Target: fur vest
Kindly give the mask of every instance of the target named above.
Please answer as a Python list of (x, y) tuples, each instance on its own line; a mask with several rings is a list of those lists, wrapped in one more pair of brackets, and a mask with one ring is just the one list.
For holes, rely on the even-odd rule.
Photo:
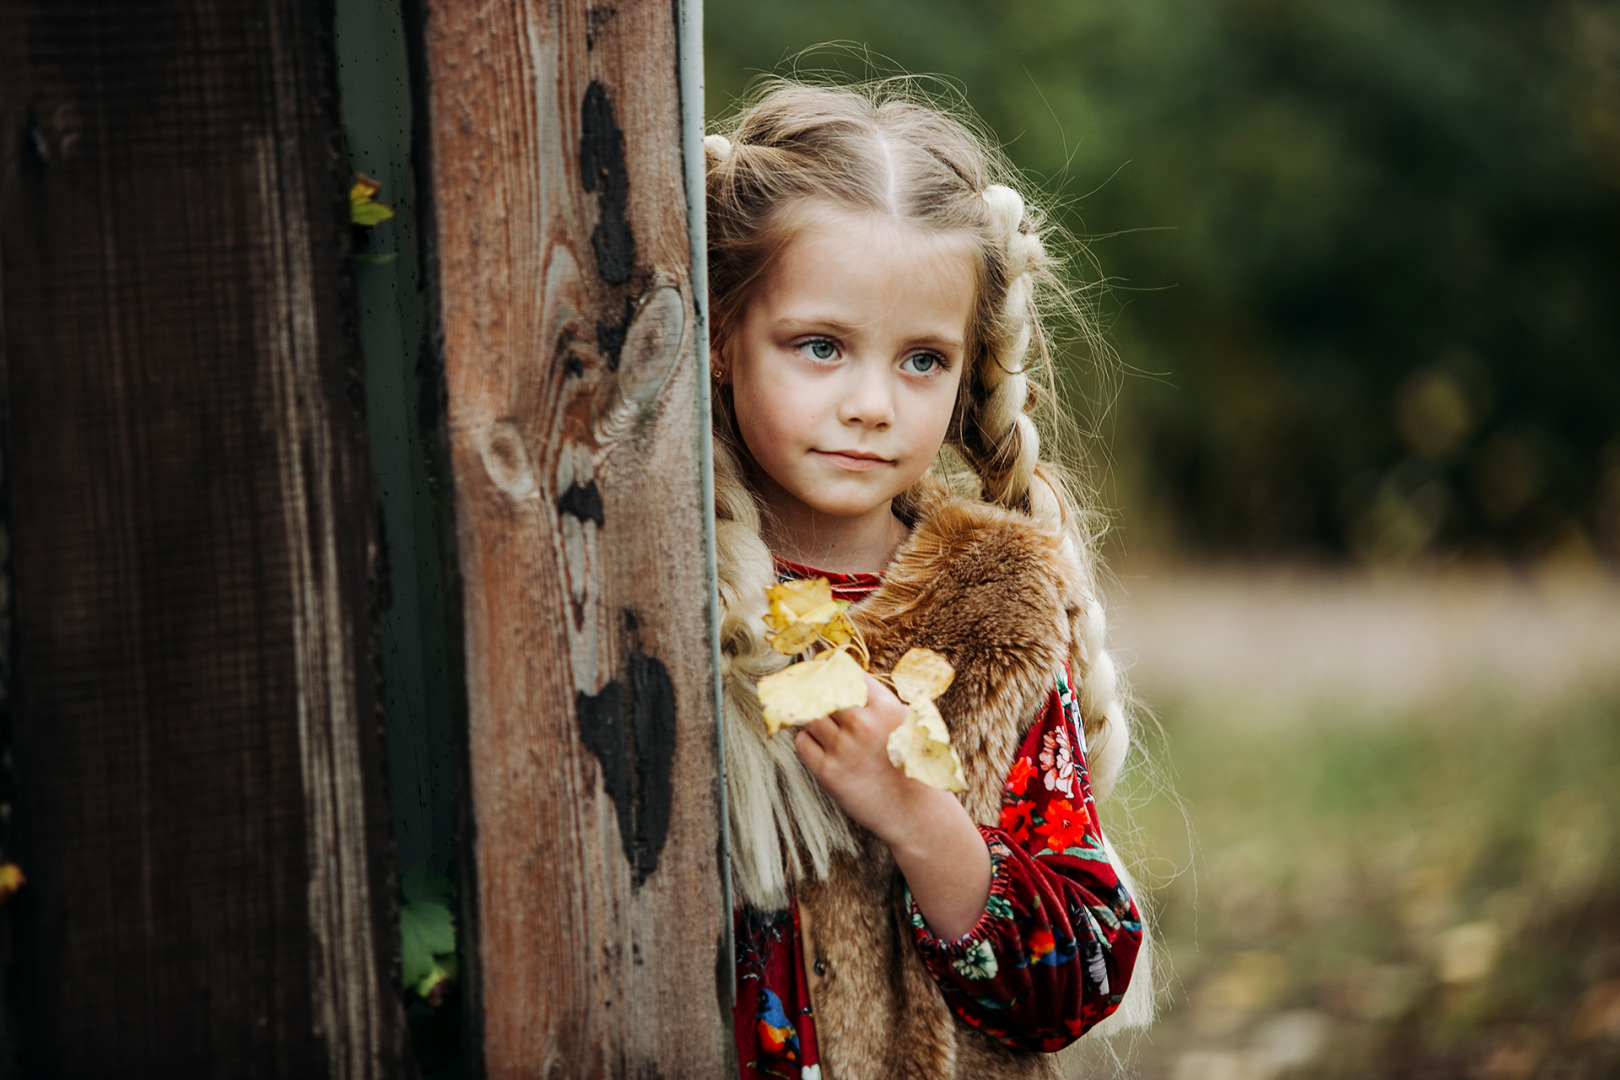
[[(1060, 539), (1021, 516), (982, 504), (937, 495), (922, 504), (914, 530), (884, 575), (880, 589), (850, 612), (870, 648), (874, 670), (888, 670), (909, 647), (927, 647), (944, 655), (957, 671), (952, 686), (937, 702), (963, 765), (966, 788), (958, 797), (975, 823), (998, 823), (1002, 788), (1018, 746), (1052, 690), (1054, 673), (1068, 656), (1070, 624), (1083, 600), (1079, 570), (1062, 552)], [(851, 823), (852, 849), (835, 856), (824, 878), (803, 873), (791, 884), (799, 903), (805, 955), (824, 1066), (829, 1080), (1059, 1077), (1060, 1073), (1052, 1056), (1008, 1050), (954, 1017), (915, 949), (901, 879), (886, 846)], [(732, 783), (765, 779), (733, 776)]]

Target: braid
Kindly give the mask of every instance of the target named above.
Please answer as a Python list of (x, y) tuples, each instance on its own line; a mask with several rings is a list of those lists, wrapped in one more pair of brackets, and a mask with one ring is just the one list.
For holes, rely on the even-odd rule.
[(970, 387), (969, 460), (981, 477), (990, 500), (1009, 508), (1029, 510), (1030, 486), (1039, 457), (1040, 437), (1027, 411), (1032, 402), (1026, 362), (1035, 328), (1034, 277), (1046, 264), (1044, 249), (1025, 218), (1023, 198), (1003, 184), (986, 186), (982, 196), (989, 211), (991, 234), (1000, 250), (1005, 293), (999, 320), (1001, 332), (991, 338), (993, 345), (978, 367), (976, 387)]
[[(1127, 688), (1106, 646), (1107, 619), (1098, 583), (1094, 528), (1075, 508), (1065, 484), (1053, 469), (1040, 461), (1040, 435), (1031, 414), (1041, 397), (1030, 378), (1030, 347), (1040, 338), (1036, 284), (1052, 280), (1050, 260), (1018, 192), (1001, 185), (989, 185), (982, 194), (990, 216), (991, 237), (999, 251), (1005, 294), (996, 331), (985, 336), (990, 344), (969, 387), (957, 446), (979, 477), (985, 496), (1002, 506), (1022, 511), (1063, 534), (1063, 547), (1080, 571), (1081, 601), (1070, 617), (1070, 662), (1080, 710), (1090, 779), (1097, 800), (1106, 799), (1120, 777), (1131, 743)], [(1109, 1030), (1148, 1026), (1154, 1018), (1156, 942), (1148, 927), (1146, 899), (1109, 845), (1110, 858), (1126, 887), (1142, 904), (1144, 934), (1132, 980), (1122, 1004), (1108, 1023)], [(1043, 343), (1037, 359), (1053, 398), (1051, 363)]]
[(1125, 693), (1117, 666), (1105, 648), (1107, 622), (1097, 580), (1093, 538), (1087, 535), (1062, 481), (1040, 458), (1040, 434), (1031, 412), (1040, 402), (1041, 394), (1029, 376), (1032, 369), (1042, 370), (1050, 381), (1050, 362), (1043, 347), (1035, 359), (1029, 353), (1038, 336), (1037, 284), (1051, 277), (1051, 263), (1020, 194), (998, 183), (984, 188), (983, 197), (1005, 287), (998, 322), (967, 392), (960, 445), (990, 501), (1028, 514), (1064, 534), (1064, 549), (1081, 570), (1083, 602), (1071, 619), (1071, 659), (1087, 742), (1092, 781), (1099, 797), (1105, 796), (1118, 777), (1130, 742)]

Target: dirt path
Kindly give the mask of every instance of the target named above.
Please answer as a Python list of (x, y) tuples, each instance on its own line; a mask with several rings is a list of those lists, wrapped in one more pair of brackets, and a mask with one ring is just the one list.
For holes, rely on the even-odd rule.
[(1194, 700), (1266, 719), (1296, 715), (1305, 708), (1331, 706), (1356, 712), (1400, 712), (1462, 695), (1487, 694), (1521, 702), (1528, 708), (1589, 687), (1596, 692), (1620, 692), (1620, 577), (1541, 581), (1484, 573), (1375, 578), (1293, 570), (1194, 571), (1162, 568), (1123, 576), (1114, 591), (1112, 640), (1145, 701), (1167, 703)]

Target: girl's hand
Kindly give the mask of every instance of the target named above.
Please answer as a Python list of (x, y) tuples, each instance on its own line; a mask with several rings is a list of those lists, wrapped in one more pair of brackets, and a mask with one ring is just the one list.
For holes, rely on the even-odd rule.
[(989, 893), (991, 868), (988, 850), (975, 825), (953, 795), (906, 777), (888, 758), (887, 737), (904, 719), (909, 708), (883, 683), (867, 673), (868, 703), (862, 707), (843, 710), (805, 725), (795, 737), (796, 750), (810, 772), (847, 815), (888, 845), (934, 935), (949, 940), (967, 934), (984, 910)]
[(888, 686), (866, 673), (868, 703), (864, 706), (842, 710), (803, 726), (795, 739), (796, 750), (810, 772), (847, 815), (887, 843), (886, 829), (892, 832), (918, 795), (912, 788), (930, 789), (908, 778), (890, 762), (887, 751), (887, 738), (905, 719), (908, 709)]

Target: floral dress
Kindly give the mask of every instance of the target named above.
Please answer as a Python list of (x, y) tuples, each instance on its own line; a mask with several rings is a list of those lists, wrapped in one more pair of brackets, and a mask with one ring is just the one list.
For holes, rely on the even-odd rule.
[[(1056, 672), (1054, 689), (1020, 745), (1003, 788), (999, 827), (980, 827), (992, 859), (992, 882), (984, 913), (966, 935), (949, 941), (934, 937), (914, 902), (910, 914), (915, 945), (950, 1008), (961, 1020), (1012, 1048), (1055, 1052), (1115, 1010), (1131, 975), (1142, 934), (1138, 911), (1104, 849), (1086, 766), (1079, 708), (1067, 670)], [(737, 999), (734, 1015), (741, 1079), (820, 1080), (820, 1059), (796, 906), (766, 913), (746, 906), (735, 913)], [(859, 602), (882, 583), (879, 575), (827, 573), (778, 561), (782, 579), (827, 576), (837, 598)]]

